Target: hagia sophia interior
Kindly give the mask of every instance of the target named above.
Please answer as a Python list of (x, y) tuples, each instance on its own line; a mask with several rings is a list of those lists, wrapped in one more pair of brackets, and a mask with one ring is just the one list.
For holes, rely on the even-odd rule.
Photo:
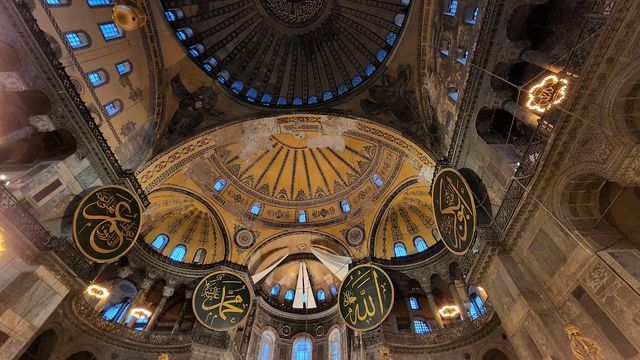
[(0, 360), (437, 360), (640, 360), (640, 0), (0, 0)]

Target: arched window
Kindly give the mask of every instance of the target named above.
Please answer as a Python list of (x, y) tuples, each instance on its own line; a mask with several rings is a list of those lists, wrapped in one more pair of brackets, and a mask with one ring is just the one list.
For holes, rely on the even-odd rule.
[(414, 297), (410, 297), (409, 300), (409, 302), (411, 310), (417, 310), (420, 308), (418, 300)]
[(183, 27), (185, 28), (181, 28), (176, 31), (176, 35), (178, 39), (183, 41), (186, 40), (192, 36), (193, 36), (193, 31), (192, 29), (188, 27)]
[(343, 213), (347, 213), (351, 211), (350, 204), (348, 200), (345, 199), (340, 202), (340, 205)]
[(478, 318), (480, 316), (485, 314), (486, 313), (486, 309), (483, 301), (481, 297), (475, 293), (470, 296), (471, 303), (469, 308), (470, 318), (474, 320)]
[(310, 339), (306, 337), (300, 337), (294, 341), (293, 345), (292, 358), (294, 360), (312, 360), (312, 343)]
[(269, 105), (272, 100), (272, 95), (268, 93), (266, 93), (262, 96), (261, 103), (263, 105)]
[(244, 84), (240, 81), (237, 80), (233, 82), (231, 86), (232, 92), (236, 94), (239, 94), (241, 90), (242, 90), (244, 85), (242, 85)]
[(152, 247), (158, 251), (161, 252), (163, 251), (169, 240), (168, 236), (164, 234), (159, 234), (153, 241), (151, 244)]
[(149, 320), (150, 319), (146, 317), (142, 317), (138, 319), (137, 319), (133, 326), (134, 330), (139, 331), (143, 331), (146, 326)]
[(113, 5), (113, 1), (111, 0), (87, 0), (87, 2), (90, 7), (94, 7), (107, 6)]
[(323, 95), (323, 101), (327, 101), (332, 99), (333, 95), (331, 91), (326, 91)]
[(355, 87), (362, 83), (363, 80), (362, 79), (360, 76), (357, 75), (352, 78), (352, 86)]
[(457, 11), (458, 4), (458, 0), (446, 0), (445, 15), (451, 16), (455, 16)]
[(229, 80), (230, 75), (228, 71), (224, 69), (217, 73), (217, 78), (220, 83), (224, 83)]
[(310, 105), (315, 104), (317, 104), (318, 100), (319, 99), (315, 96), (310, 96), (308, 99), (307, 103)]
[(74, 49), (80, 49), (86, 47), (90, 45), (90, 39), (87, 33), (83, 31), (77, 31), (73, 32), (69, 32), (65, 33), (65, 38), (69, 46)]
[(394, 245), (394, 253), (396, 257), (400, 257), (407, 256), (407, 253), (406, 248), (404, 244), (400, 242), (396, 242)]
[(216, 58), (213, 56), (210, 57), (203, 61), (203, 65), (204, 67), (207, 71), (211, 71), (216, 67), (218, 63)]
[(431, 330), (429, 326), (425, 321), (416, 319), (413, 321), (414, 329), (416, 334), (426, 334), (431, 332)]
[(118, 73), (120, 75), (125, 75), (131, 72), (132, 70), (132, 63), (127, 60), (125, 60), (115, 65)]
[(270, 292), (270, 295), (276, 297), (279, 295), (280, 291), (280, 285), (276, 283), (276, 284), (273, 285)]
[(262, 206), (261, 205), (261, 204), (256, 202), (256, 203), (253, 204), (250, 210), (251, 214), (257, 216), (260, 214)]
[(372, 180), (377, 187), (381, 187), (384, 183), (384, 182), (380, 176), (376, 174), (375, 173), (372, 177)]
[(288, 289), (285, 293), (284, 299), (287, 301), (292, 302), (294, 298), (294, 293), (293, 289)]
[(398, 14), (395, 16), (394, 23), (398, 26), (402, 26), (405, 20), (405, 15), (403, 14)]
[(341, 95), (347, 92), (348, 90), (347, 86), (345, 84), (342, 84), (338, 87), (337, 91), (338, 95)]
[(124, 37), (124, 31), (113, 22), (107, 22), (109, 23), (98, 24), (99, 28), (105, 41), (108, 41), (118, 39)]
[(341, 339), (340, 333), (338, 329), (334, 329), (330, 332), (329, 339), (329, 360), (341, 360)]
[(98, 87), (107, 83), (109, 79), (108, 74), (104, 69), (97, 69), (99, 70), (92, 71), (88, 73), (87, 72), (87, 77), (94, 88)]
[(213, 189), (217, 192), (221, 192), (226, 186), (226, 180), (224, 179), (218, 179), (214, 184)]
[(177, 8), (172, 8), (174, 9), (170, 9), (165, 12), (165, 16), (169, 22), (173, 22), (184, 17), (184, 13), (181, 9)]
[(326, 301), (326, 296), (324, 290), (320, 289), (319, 289), (316, 294), (316, 299), (317, 297), (318, 302), (322, 302)]
[(287, 104), (287, 100), (286, 97), (282, 96), (279, 96), (276, 103), (278, 105), (285, 105)]
[(397, 34), (393, 32), (389, 32), (386, 37), (386, 41), (389, 45), (393, 45), (395, 42), (397, 38)]
[(418, 236), (414, 238), (414, 245), (416, 249), (417, 252), (422, 252), (426, 250), (427, 250), (428, 246), (425, 240), (420, 236)]
[(174, 248), (169, 257), (171, 259), (175, 261), (181, 262), (183, 261), (186, 254), (187, 250), (186, 246), (179, 244)]
[(257, 90), (255, 88), (251, 88), (247, 91), (246, 95), (246, 99), (251, 102), (254, 102), (258, 94)]
[(116, 115), (122, 111), (122, 101), (118, 99), (116, 99), (104, 105), (104, 109), (108, 116), (112, 117)]
[(205, 51), (204, 46), (201, 44), (196, 44), (192, 46), (190, 46), (188, 51), (191, 56), (193, 57), (197, 57)]
[(298, 213), (298, 222), (301, 223), (306, 223), (307, 221), (307, 215), (305, 210), (299, 210)]
[(201, 248), (196, 251), (196, 252), (193, 259), (193, 263), (199, 264), (203, 263), (206, 256), (206, 249), (202, 248)]
[(298, 97), (297, 97), (293, 99), (292, 104), (296, 106), (301, 106), (303, 103), (302, 99)]
[(376, 54), (376, 59), (380, 62), (382, 62), (385, 58), (387, 54), (387, 51), (383, 49), (379, 49)]
[(330, 292), (332, 296), (336, 296), (337, 294), (337, 286), (336, 288), (335, 284), (331, 284), (330, 287)]
[(273, 360), (274, 355), (275, 351), (275, 337), (271, 331), (264, 331), (261, 336), (260, 341), (258, 357), (258, 360)]
[(124, 304), (120, 303), (111, 306), (104, 312), (102, 316), (104, 320), (112, 321), (115, 319), (123, 305)]
[(46, 4), (50, 6), (61, 6), (70, 4), (70, 0), (46, 0)]

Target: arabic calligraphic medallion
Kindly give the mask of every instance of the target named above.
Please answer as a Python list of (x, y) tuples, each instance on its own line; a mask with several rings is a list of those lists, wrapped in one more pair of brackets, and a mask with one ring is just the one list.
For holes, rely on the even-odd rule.
[(200, 323), (211, 330), (220, 331), (228, 330), (237, 326), (247, 317), (250, 311), (252, 302), (252, 295), (246, 282), (240, 277), (228, 271), (219, 271), (206, 276), (197, 286), (194, 293), (192, 302), (194, 314)]
[(129, 251), (135, 243), (140, 230), (142, 207), (140, 202), (136, 196), (124, 187), (116, 186), (105, 186), (97, 189), (82, 199), (74, 214), (72, 232), (75, 244), (79, 250), (86, 258), (99, 263), (111, 263)]
[(433, 194), (433, 204), (435, 221), (444, 243), (451, 252), (458, 255), (464, 255), (472, 246), (474, 241), (477, 221), (476, 214), (476, 210), (473, 195), (467, 183), (460, 173), (456, 170), (451, 168), (445, 168), (438, 173), (434, 181)]
[(370, 264), (366, 264), (355, 267), (348, 273), (340, 287), (338, 298), (338, 303), (340, 314), (346, 325), (352, 329), (358, 331), (368, 331), (380, 325), (389, 314), (393, 306), (394, 298), (394, 289), (391, 280), (385, 272), (377, 266)]

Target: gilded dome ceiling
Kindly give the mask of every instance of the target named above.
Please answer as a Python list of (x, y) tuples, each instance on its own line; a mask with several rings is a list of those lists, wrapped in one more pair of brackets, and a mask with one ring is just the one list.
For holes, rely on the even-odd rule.
[(220, 83), (232, 94), (245, 101), (256, 105), (274, 107), (312, 105), (333, 101), (358, 88), (377, 72), (389, 58), (400, 39), (411, 4), (410, 0), (398, 0), (391, 2), (360, 0), (226, 0), (199, 2), (180, 0), (161, 0), (169, 24), (193, 61), (209, 76)]

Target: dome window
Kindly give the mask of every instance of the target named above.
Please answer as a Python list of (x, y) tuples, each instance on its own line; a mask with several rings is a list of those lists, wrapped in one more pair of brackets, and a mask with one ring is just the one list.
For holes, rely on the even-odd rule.
[(383, 49), (379, 49), (376, 54), (376, 59), (380, 62), (384, 61), (385, 58), (387, 54), (387, 51)]
[(330, 287), (330, 292), (332, 296), (336, 296), (337, 294), (337, 286), (336, 288), (335, 284), (331, 284)]
[(293, 100), (292, 104), (296, 106), (299, 106), (303, 104), (303, 102), (301, 98), (298, 97)]
[(68, 45), (74, 49), (78, 49), (86, 47), (90, 45), (90, 39), (87, 33), (83, 31), (78, 31), (72, 32), (65, 33), (65, 38)]
[(413, 321), (415, 333), (418, 334), (426, 334), (431, 332), (431, 330), (428, 324), (422, 320), (417, 319)]
[(257, 216), (260, 214), (262, 207), (262, 205), (261, 204), (256, 202), (256, 203), (253, 204), (250, 210), (250, 213), (253, 215)]
[(451, 100), (455, 102), (457, 102), (459, 97), (459, 93), (458, 89), (454, 88), (449, 88), (448, 93), (448, 95)]
[(247, 100), (251, 102), (255, 102), (255, 100), (258, 94), (256, 89), (254, 88), (250, 88), (247, 92), (246, 96)]
[(387, 44), (392, 45), (396, 42), (397, 36), (397, 34), (393, 32), (389, 32), (386, 37), (386, 40)]
[(170, 259), (178, 262), (182, 262), (184, 260), (187, 250), (186, 246), (179, 244), (174, 248), (169, 257)]
[(384, 182), (380, 176), (376, 174), (375, 173), (372, 177), (372, 180), (374, 184), (378, 187), (382, 187), (384, 183)]
[(447, 1), (447, 5), (445, 8), (445, 15), (450, 16), (455, 16), (457, 11), (458, 4), (458, 0), (449, 0)]
[(322, 302), (326, 301), (326, 296), (324, 290), (320, 289), (317, 291), (317, 295), (316, 295), (318, 302)]
[(61, 6), (70, 4), (70, 0), (46, 0), (46, 4), (49, 6)]
[(236, 94), (239, 94), (241, 90), (242, 90), (244, 85), (242, 85), (244, 84), (240, 81), (237, 80), (233, 82), (231, 86), (232, 92)]
[(411, 310), (417, 310), (420, 308), (418, 300), (414, 297), (410, 297), (409, 300), (409, 302)]
[(343, 84), (339, 86), (337, 90), (338, 95), (341, 95), (347, 92), (348, 90), (347, 86)]
[(367, 76), (371, 76), (375, 71), (376, 70), (376, 66), (372, 64), (368, 64), (365, 68), (365, 72)]
[(323, 95), (323, 101), (327, 101), (332, 99), (333, 97), (333, 95), (331, 91), (326, 91)]
[(402, 26), (405, 20), (405, 15), (403, 14), (398, 14), (395, 16), (394, 23), (398, 26)]
[(305, 210), (300, 210), (299, 209), (297, 218), (299, 223), (306, 223), (307, 221), (307, 215)]
[(287, 100), (286, 97), (282, 96), (279, 96), (277, 100), (276, 106), (277, 105), (285, 105), (287, 104)]
[(293, 301), (294, 297), (294, 293), (293, 289), (288, 289), (285, 293), (284, 298), (286, 301), (291, 302)]
[(116, 115), (122, 111), (122, 101), (118, 99), (116, 99), (104, 105), (104, 109), (108, 116), (112, 117)]
[(99, 28), (105, 41), (113, 40), (118, 39), (124, 37), (124, 31), (113, 22), (108, 22), (110, 23), (99, 24)]
[(414, 238), (414, 245), (415, 247), (417, 252), (422, 252), (426, 250), (427, 250), (428, 246), (426, 242), (423, 237), (419, 236), (418, 236)]
[(201, 44), (195, 44), (189, 48), (189, 54), (193, 57), (197, 57), (203, 53), (204, 53), (204, 46)]
[(181, 9), (177, 8), (172, 8), (174, 9), (170, 9), (165, 12), (165, 16), (168, 22), (175, 22), (175, 21), (183, 18), (184, 17), (184, 13)]
[(266, 93), (262, 96), (261, 103), (263, 105), (267, 105), (267, 106), (271, 103), (272, 99), (272, 98), (271, 94), (267, 93)]
[(355, 87), (362, 83), (363, 80), (362, 79), (360, 76), (357, 75), (352, 78), (352, 86)]
[(280, 291), (280, 285), (276, 283), (276, 284), (273, 285), (270, 291), (270, 295), (274, 297), (277, 297), (279, 295)]
[(341, 209), (343, 213), (347, 213), (351, 211), (351, 209), (350, 204), (348, 200), (345, 199), (340, 202)]
[(131, 72), (132, 70), (132, 65), (130, 61), (126, 60), (121, 62), (120, 62), (115, 65), (117, 70), (118, 74), (122, 76), (127, 74)]
[(188, 27), (183, 27), (185, 28), (178, 29), (176, 32), (176, 36), (177, 36), (179, 40), (184, 41), (193, 36), (193, 31), (192, 29)]
[(109, 79), (107, 72), (103, 69), (99, 69), (88, 73), (87, 76), (91, 84), (94, 88), (98, 87), (107, 83)]
[(226, 187), (226, 180), (224, 179), (218, 179), (215, 183), (213, 187), (214, 190), (219, 193)]
[(153, 241), (150, 246), (159, 252), (162, 252), (166, 246), (169, 241), (169, 237), (165, 234), (159, 234)]
[(396, 242), (394, 245), (394, 253), (395, 257), (402, 257), (407, 256), (407, 253), (406, 248), (402, 242)]
[(217, 77), (218, 81), (223, 84), (227, 82), (230, 76), (229, 72), (226, 70), (220, 70), (222, 71), (218, 72)]
[(206, 249), (202, 248), (201, 248), (196, 251), (196, 252), (193, 259), (193, 263), (197, 264), (201, 264), (204, 262), (206, 255)]
[(318, 102), (318, 98), (315, 96), (311, 96), (308, 98), (308, 102), (306, 102), (310, 105), (319, 103)]

